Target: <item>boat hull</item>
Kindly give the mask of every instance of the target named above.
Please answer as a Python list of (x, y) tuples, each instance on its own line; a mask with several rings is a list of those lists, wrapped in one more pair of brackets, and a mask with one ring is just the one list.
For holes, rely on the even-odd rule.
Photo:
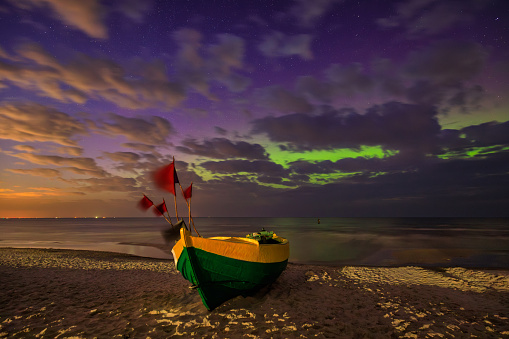
[(259, 244), (255, 241), (239, 238), (211, 238), (207, 239), (190, 236), (186, 230), (181, 230), (181, 238), (172, 250), (177, 268), (188, 281), (195, 285), (202, 299), (203, 303), (208, 310), (212, 310), (227, 300), (240, 295), (246, 295), (275, 281), (287, 266), (289, 252), (288, 247), (288, 242), (267, 245)]

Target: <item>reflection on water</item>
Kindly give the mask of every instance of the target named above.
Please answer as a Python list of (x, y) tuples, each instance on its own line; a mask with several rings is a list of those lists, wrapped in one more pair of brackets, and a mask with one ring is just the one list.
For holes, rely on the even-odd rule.
[(0, 241), (0, 247), (27, 248), (40, 248), (63, 249), (85, 250), (111, 252), (130, 254), (135, 256), (162, 259), (172, 259), (172, 257), (168, 250), (164, 250), (160, 248), (151, 246), (134, 244), (127, 244), (111, 242), (74, 242), (36, 241), (24, 241), (24, 242), (4, 240), (5, 241)]
[[(272, 230), (290, 241), (290, 261), (304, 263), (372, 265), (379, 266), (404, 264), (493, 267), (509, 267), (509, 219), (499, 218), (320, 218), (320, 224), (316, 218), (194, 218), (196, 225), (202, 236), (242, 236), (263, 229)], [(108, 218), (104, 219), (0, 219), (0, 246), (6, 247), (26, 243), (30, 247), (50, 245), (54, 248), (69, 248), (113, 251), (160, 258), (171, 258), (170, 246), (166, 246), (160, 232), (168, 226), (162, 218)]]

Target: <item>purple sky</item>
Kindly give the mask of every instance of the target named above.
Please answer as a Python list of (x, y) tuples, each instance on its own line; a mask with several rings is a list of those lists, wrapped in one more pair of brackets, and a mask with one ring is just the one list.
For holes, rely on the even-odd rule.
[[(509, 47), (508, 2), (476, 0), (333, 1), (135, 1), (8, 0), (0, 3), (0, 217), (45, 217), (144, 216), (135, 206), (144, 193), (156, 202), (173, 200), (170, 194), (153, 187), (151, 172), (176, 158), (176, 167), (184, 189), (193, 181), (193, 215), (198, 216), (509, 216)], [(184, 201), (179, 197), (180, 213), (186, 214)]]

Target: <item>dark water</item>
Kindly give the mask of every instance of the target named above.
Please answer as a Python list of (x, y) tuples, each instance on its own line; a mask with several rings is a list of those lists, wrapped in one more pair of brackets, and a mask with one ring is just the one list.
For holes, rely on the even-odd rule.
[[(195, 218), (196, 227), (202, 236), (242, 236), (266, 228), (290, 240), (290, 261), (297, 263), (386, 266), (411, 264), (437, 266), (490, 267), (509, 268), (509, 219), (503, 218), (321, 218), (319, 225), (317, 219), (311, 218)], [(62, 219), (0, 219), (0, 247), (40, 247), (85, 249), (114, 251), (159, 258), (171, 258), (167, 248), (162, 250), (165, 244), (160, 232), (168, 226), (163, 218), (150, 218)]]

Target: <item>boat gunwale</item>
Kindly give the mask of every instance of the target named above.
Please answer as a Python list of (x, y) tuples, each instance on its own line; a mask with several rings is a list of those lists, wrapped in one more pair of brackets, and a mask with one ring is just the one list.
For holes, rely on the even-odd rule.
[(229, 237), (224, 237), (227, 239), (242, 239), (242, 241), (227, 241), (219, 239), (214, 239), (192, 236), (188, 230), (181, 229), (181, 239), (175, 245), (172, 250), (174, 257), (175, 263), (177, 263), (178, 258), (185, 247), (193, 247), (204, 250), (208, 252), (229, 257), (233, 259), (251, 262), (269, 263), (280, 262), (288, 259), (289, 255), (289, 243), (286, 238), (277, 237), (286, 240), (282, 243), (268, 244), (261, 244), (256, 240), (247, 238)]
[[(261, 243), (257, 240), (248, 238), (238, 237), (217, 236), (217, 237), (201, 238), (205, 240), (215, 240), (228, 242), (235, 243), (241, 243), (252, 244), (257, 246), (276, 245), (284, 245), (288, 243), (288, 239), (277, 236), (275, 236), (275, 240), (279, 242), (277, 243)], [(191, 236), (191, 237), (195, 238), (199, 238), (197, 237)]]

